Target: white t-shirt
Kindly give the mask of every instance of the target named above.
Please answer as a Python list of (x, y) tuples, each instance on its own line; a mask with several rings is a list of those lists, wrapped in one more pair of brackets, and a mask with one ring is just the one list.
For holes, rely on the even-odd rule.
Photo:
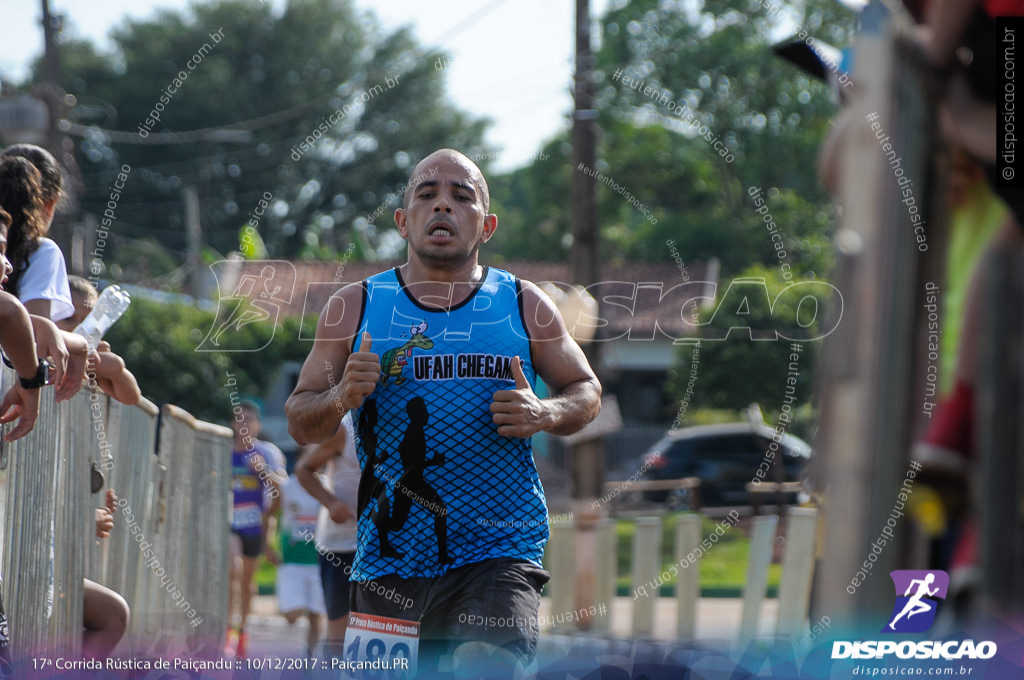
[[(285, 478), (287, 466), (286, 459), (283, 453), (277, 446), (270, 442), (259, 439), (261, 447), (260, 452), (263, 454), (267, 464), (272, 470)], [(272, 487), (269, 483), (263, 484), (264, 502), (264, 507), (269, 508), (273, 501), (274, 492)]]
[(33, 300), (50, 300), (50, 319), (55, 322), (72, 316), (75, 310), (72, 301), (64, 257), (59, 247), (54, 241), (44, 237), (39, 239), (39, 247), (28, 257), (28, 265), (18, 282), (19, 298), (23, 304)]
[(320, 507), (320, 503), (303, 488), (294, 474), (289, 477), (282, 487), (282, 500), (281, 533), (299, 539), (303, 539), (308, 535), (314, 535)]
[[(347, 436), (342, 454), (330, 460), (327, 464), (329, 487), (333, 494), (352, 509), (353, 515), (357, 511), (359, 479), (361, 474), (354, 443), (354, 431), (350, 412), (342, 420), (342, 425), (346, 430)], [(331, 520), (326, 506), (320, 508), (316, 529), (316, 540), (326, 549), (333, 552), (355, 552), (357, 545), (357, 523), (355, 519), (343, 524), (338, 524)]]

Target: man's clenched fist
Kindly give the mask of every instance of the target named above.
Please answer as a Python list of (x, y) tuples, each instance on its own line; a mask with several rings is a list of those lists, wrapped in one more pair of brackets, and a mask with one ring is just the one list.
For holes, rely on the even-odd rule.
[(520, 358), (517, 356), (512, 359), (511, 368), (515, 386), (512, 390), (500, 390), (494, 393), (491, 406), (492, 420), (497, 427), (498, 435), (509, 437), (527, 438), (547, 427), (549, 414), (543, 402), (535, 394), (522, 369)]
[(380, 377), (380, 357), (371, 351), (372, 340), (369, 333), (363, 333), (358, 351), (351, 354), (346, 364), (341, 383), (341, 394), (342, 406), (349, 410), (359, 408), (365, 400), (375, 389)]

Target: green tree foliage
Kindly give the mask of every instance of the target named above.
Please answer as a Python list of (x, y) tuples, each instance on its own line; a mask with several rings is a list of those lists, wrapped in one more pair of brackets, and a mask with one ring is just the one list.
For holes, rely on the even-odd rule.
[[(223, 338), (223, 352), (196, 352), (197, 347), (210, 330), (215, 314), (183, 304), (156, 302), (136, 297), (122, 319), (109, 330), (106, 337), (114, 351), (124, 358), (127, 367), (135, 376), (144, 395), (156, 403), (174, 403), (199, 418), (216, 421), (228, 419), (230, 412), (229, 389), (225, 387), (228, 372), (234, 373), (240, 395), (264, 395), (278, 376), (278, 368), (286, 361), (303, 361), (309, 350), (309, 343), (298, 342), (300, 319), (292, 318), (279, 320), (276, 327), (269, 323), (250, 323)], [(263, 347), (258, 351), (238, 351), (254, 348)]]
[(492, 211), (499, 216), (499, 227), (487, 246), (487, 258), (494, 262), (510, 259), (557, 260), (565, 258), (570, 244), (571, 224), (566, 206), (569, 199), (568, 189), (571, 175), (572, 146), (565, 140), (556, 140), (546, 145), (531, 165), (490, 181)]
[[(821, 307), (803, 296), (806, 291), (784, 283), (778, 269), (754, 265), (720, 288), (716, 305), (701, 311), (699, 319), (703, 326), (697, 377), (694, 387), (693, 407), (739, 410), (757, 402), (766, 413), (779, 413), (785, 396), (793, 343), (776, 333), (783, 333), (791, 338), (811, 338), (824, 333), (834, 325), (830, 320), (838, 308), (839, 300), (823, 295)], [(800, 345), (795, 391), (798, 405), (809, 402), (815, 363), (822, 340), (810, 340), (796, 343)], [(684, 344), (678, 350), (666, 389), (673, 395), (684, 394), (691, 371), (692, 349)], [(826, 290), (821, 283), (817, 292)]]
[[(85, 184), (82, 208), (101, 216), (118, 166), (126, 162), (133, 168), (111, 232), (112, 244), (152, 236), (181, 261), (186, 247), (182, 187), (193, 186), (199, 191), (205, 242), (221, 253), (239, 249), (238, 233), (266, 191), (274, 196), (258, 227), (271, 257), (336, 254), (354, 237), (371, 250), (381, 247), (381, 233), (367, 217), (403, 186), (413, 163), (442, 143), (472, 154), (488, 152), (481, 142), (485, 123), (454, 108), (445, 96), (444, 74), (432, 66), (438, 54), (425, 51), (405, 28), (385, 35), (371, 14), (358, 12), (349, 0), (291, 0), (280, 15), (268, 4), (241, 0), (219, 0), (193, 5), (188, 11), (162, 10), (152, 18), (126, 21), (113, 32), (114, 52), (101, 55), (90, 43), (72, 41), (64, 45), (64, 88), (80, 98), (69, 117), (97, 128), (80, 143), (79, 163)], [(137, 131), (182, 70), (188, 75), (166, 103), (151, 133), (230, 127), (251, 132), (247, 142), (216, 138), (164, 146), (121, 143), (99, 129)], [(200, 49), (207, 52), (191, 72), (187, 64)], [(384, 209), (385, 224), (397, 201)], [(300, 147), (308, 136), (313, 149)]]
[[(663, 242), (673, 238), (686, 262), (718, 257), (727, 276), (757, 262), (772, 264), (776, 254), (748, 192), (755, 187), (764, 189), (776, 227), (785, 233), (787, 253), (795, 271), (821, 276), (829, 270), (830, 205), (815, 175), (816, 153), (835, 107), (826, 87), (771, 54), (769, 45), (779, 37), (780, 20), (753, 2), (706, 0), (698, 5), (668, 0), (635, 0), (617, 3), (600, 21), (601, 44), (597, 54), (597, 105), (601, 130), (597, 169), (651, 209), (655, 220), (650, 220), (606, 183), (598, 186), (604, 261), (620, 257), (659, 260), (669, 257)], [(551, 157), (509, 174), (506, 192), (499, 192), (505, 233), (496, 243), (516, 250), (515, 257), (565, 259), (571, 241), (566, 203), (571, 190), (571, 156), (567, 131), (544, 147)], [(847, 43), (854, 15), (830, 0), (811, 0), (791, 8), (790, 18), (815, 37), (840, 45)], [(679, 113), (684, 102), (700, 129)], [(725, 150), (734, 157), (730, 163), (720, 155)], [(621, 76), (634, 79), (628, 87)]]

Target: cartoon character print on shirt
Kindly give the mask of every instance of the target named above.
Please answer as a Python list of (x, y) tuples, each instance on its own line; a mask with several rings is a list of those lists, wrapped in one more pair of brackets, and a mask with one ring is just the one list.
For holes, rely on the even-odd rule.
[(408, 364), (414, 348), (428, 350), (434, 347), (433, 341), (425, 335), (427, 324), (425, 321), (411, 327), (410, 332), (411, 338), (404, 345), (387, 350), (381, 358), (382, 385), (386, 385), (391, 378), (395, 378), (395, 385), (401, 385), (406, 379), (402, 374), (404, 369)]

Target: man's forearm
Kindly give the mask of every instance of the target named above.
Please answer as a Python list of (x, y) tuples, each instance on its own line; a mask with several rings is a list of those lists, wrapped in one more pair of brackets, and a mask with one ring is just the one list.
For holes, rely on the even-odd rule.
[(601, 391), (599, 383), (593, 379), (587, 379), (569, 385), (556, 396), (542, 400), (548, 408), (548, 424), (542, 429), (553, 434), (564, 436), (577, 432), (599, 415), (601, 405), (600, 401)]
[(335, 387), (325, 392), (303, 392), (290, 396), (285, 405), (289, 433), (299, 445), (318, 444), (328, 440), (335, 434), (344, 412), (339, 407), (341, 398)]
[(337, 499), (333, 493), (325, 487), (319, 477), (312, 471), (301, 465), (296, 466), (295, 473), (300, 485), (315, 499), (322, 505), (329, 508), (332, 503)]

